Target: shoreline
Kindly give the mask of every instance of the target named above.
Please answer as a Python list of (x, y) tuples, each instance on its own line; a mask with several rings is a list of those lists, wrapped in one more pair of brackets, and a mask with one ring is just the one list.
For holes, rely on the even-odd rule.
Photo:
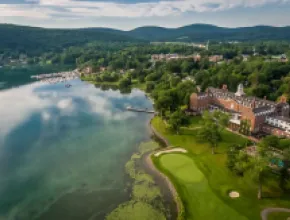
[(170, 146), (170, 142), (157, 131), (156, 130), (151, 123), (154, 117), (153, 116), (149, 123), (149, 126), (151, 130), (153, 136), (155, 136), (158, 140), (158, 142), (161, 142), (165, 147), (161, 150), (159, 149), (155, 151), (145, 154), (143, 159), (145, 164), (147, 168), (153, 173), (149, 175), (155, 176), (155, 177), (160, 179), (166, 186), (169, 191), (175, 205), (176, 219), (180, 220), (181, 219), (181, 213), (183, 209), (183, 203), (180, 198), (178, 193), (174, 185), (171, 181), (168, 176), (167, 176), (161, 171), (156, 167), (152, 159), (155, 153), (159, 153), (165, 151), (165, 152), (171, 149)]
[[(146, 172), (154, 178), (159, 179), (159, 183), (160, 185), (160, 180), (164, 183), (167, 189), (168, 191), (169, 189), (171, 199), (174, 204), (174, 211), (170, 210), (172, 215), (174, 215), (175, 219), (181, 220), (180, 216), (183, 209), (183, 202), (182, 202), (174, 185), (166, 175), (155, 166), (151, 156), (154, 156), (154, 154), (161, 151), (159, 148), (158, 150), (152, 151), (142, 156), (143, 165), (145, 169)], [(152, 134), (151, 139), (152, 140), (158, 143), (161, 147), (165, 147), (161, 150), (167, 151), (166, 150), (170, 149), (171, 144), (170, 143), (167, 139), (160, 134), (153, 126), (151, 122), (154, 118), (154, 116), (152, 116), (147, 122), (147, 127), (151, 133)], [(81, 78), (79, 78), (83, 81), (84, 81), (97, 85), (95, 82), (88, 81)], [(135, 87), (136, 89), (140, 89), (142, 91), (146, 94), (146, 93), (143, 89)], [(150, 100), (154, 105), (154, 99), (153, 101), (151, 97)], [(163, 187), (160, 187), (163, 192), (165, 193), (163, 189)], [(149, 169), (149, 173), (148, 171), (147, 169)], [(167, 195), (162, 195), (165, 196)]]
[(157, 168), (155, 166), (151, 158), (151, 157), (153, 154), (152, 152), (144, 156), (144, 161), (149, 169), (150, 169), (152, 173), (157, 176), (166, 183), (167, 187), (170, 192), (172, 197), (173, 197), (175, 205), (176, 210), (174, 211), (177, 211), (177, 216), (179, 212), (180, 212), (181, 208), (178, 201), (176, 201), (176, 199), (178, 195), (177, 191), (174, 186), (173, 184), (168, 177), (164, 174)]

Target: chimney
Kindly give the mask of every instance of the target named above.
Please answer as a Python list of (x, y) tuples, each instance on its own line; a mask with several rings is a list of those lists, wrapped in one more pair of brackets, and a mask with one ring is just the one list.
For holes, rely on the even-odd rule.
[(227, 91), (228, 91), (227, 86), (228, 85), (224, 84), (223, 83), (222, 90)]

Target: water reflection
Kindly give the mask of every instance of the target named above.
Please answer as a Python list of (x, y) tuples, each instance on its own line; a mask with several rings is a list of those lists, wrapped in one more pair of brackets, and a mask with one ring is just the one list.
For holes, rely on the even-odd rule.
[[(124, 190), (126, 186), (124, 171), (124, 165), (140, 141), (148, 137), (148, 133), (146, 123), (149, 119), (149, 115), (124, 111), (127, 105), (150, 108), (151, 104), (142, 91), (134, 90), (128, 94), (122, 94), (117, 90), (109, 89), (105, 91), (76, 80), (70, 83), (74, 86), (68, 89), (62, 84), (50, 85), (43, 85), (36, 83), (0, 92), (0, 177), (0, 218), (11, 219), (87, 219), (93, 216), (97, 219), (103, 218), (106, 213), (115, 208), (118, 203), (125, 201), (128, 195)], [(69, 210), (68, 216), (62, 212), (63, 208)], [(87, 204), (84, 211), (83, 204)]]

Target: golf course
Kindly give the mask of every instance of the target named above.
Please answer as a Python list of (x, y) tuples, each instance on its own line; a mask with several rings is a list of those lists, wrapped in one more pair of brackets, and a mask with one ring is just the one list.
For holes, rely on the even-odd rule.
[[(270, 207), (290, 207), (290, 200), (289, 195), (283, 193), (279, 187), (279, 183), (277, 180), (277, 175), (270, 174), (267, 180), (263, 185), (263, 199), (259, 200), (257, 197), (258, 184), (250, 175), (238, 176), (233, 173), (226, 167), (227, 155), (227, 151), (233, 144), (246, 145), (248, 140), (238, 135), (232, 133), (226, 130), (222, 131), (222, 140), (219, 144), (216, 150), (216, 154), (211, 154), (211, 149), (208, 143), (198, 140), (195, 129), (182, 128), (178, 135), (167, 128), (166, 123), (159, 117), (155, 117), (151, 123), (155, 130), (157, 130), (163, 137), (167, 139), (173, 148), (184, 148), (188, 153), (176, 152), (162, 154), (157, 157), (153, 155), (151, 158), (156, 168), (168, 177), (174, 186), (183, 205), (182, 212), (179, 219), (193, 219), (197, 220), (202, 219), (233, 219), (240, 220), (247, 219), (252, 220), (261, 219), (261, 211)], [(268, 217), (269, 220), (284, 220), (290, 217), (290, 213), (271, 213)], [(238, 198), (232, 198), (228, 195), (233, 191), (238, 193)], [(193, 123), (201, 123), (198, 120)]]
[[(162, 155), (160, 158), (160, 165), (163, 169), (167, 171), (167, 174), (171, 176), (179, 187), (179, 195), (183, 198), (191, 198), (191, 203), (185, 203), (185, 210), (188, 210), (187, 215), (187, 219), (214, 219), (212, 218), (219, 219), (229, 220), (233, 219), (240, 220), (244, 220), (248, 218), (246, 218), (226, 204), (219, 198), (215, 194), (210, 187), (207, 180), (203, 174), (198, 168), (192, 159), (186, 155), (171, 153), (173, 154)], [(204, 212), (205, 209), (212, 210), (209, 212)]]

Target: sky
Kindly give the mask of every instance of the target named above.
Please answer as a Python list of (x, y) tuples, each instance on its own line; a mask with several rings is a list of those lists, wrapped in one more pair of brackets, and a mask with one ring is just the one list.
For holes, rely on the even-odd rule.
[(290, 0), (0, 0), (0, 23), (10, 23), (24, 25), (54, 28), (104, 27), (117, 28), (115, 29), (130, 30), (142, 26), (151, 26), (176, 27), (197, 23), (203, 23), (216, 25), (224, 27), (236, 27), (261, 25), (284, 26), (290, 26)]

